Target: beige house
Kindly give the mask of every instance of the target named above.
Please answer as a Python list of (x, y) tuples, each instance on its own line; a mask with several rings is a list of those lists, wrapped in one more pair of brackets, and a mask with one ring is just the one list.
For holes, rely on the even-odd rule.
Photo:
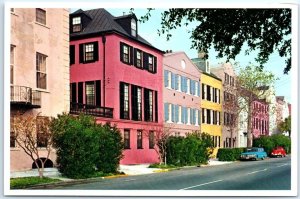
[[(38, 113), (41, 116), (55, 116), (64, 112), (68, 112), (70, 104), (69, 93), (69, 13), (68, 9), (38, 8), (12, 8), (10, 16), (11, 20), (10, 73), (10, 80), (11, 94), (10, 98), (11, 114), (11, 120), (15, 114), (29, 115)], [(24, 170), (32, 168), (33, 162), (14, 141), (14, 132), (11, 132), (10, 153), (10, 161), (11, 171)], [(49, 164), (55, 164), (55, 151), (51, 151)], [(42, 153), (46, 149), (40, 148)]]
[(238, 145), (238, 140), (239, 138), (237, 126), (238, 118), (235, 112), (236, 112), (236, 108), (232, 100), (236, 100), (236, 75), (232, 66), (231, 63), (224, 63), (222, 64), (221, 64), (216, 67), (211, 67), (211, 72), (221, 79), (222, 79), (223, 89), (223, 105), (222, 103), (223, 109), (223, 114), (221, 118), (223, 119), (222, 124), (223, 124), (222, 133), (222, 139), (221, 143), (222, 147), (226, 148), (230, 148), (237, 147)]

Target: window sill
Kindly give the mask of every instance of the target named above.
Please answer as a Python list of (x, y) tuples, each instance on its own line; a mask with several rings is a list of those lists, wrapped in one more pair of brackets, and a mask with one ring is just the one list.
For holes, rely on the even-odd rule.
[(16, 147), (10, 147), (10, 151), (21, 151), (21, 149)]
[(14, 12), (11, 12), (11, 14), (18, 17), (19, 15)]
[(143, 150), (145, 148), (136, 148), (139, 150)]
[(35, 24), (42, 26), (48, 29), (49, 29), (51, 28), (46, 25), (35, 21)]
[(124, 148), (124, 150), (131, 150), (131, 148)]
[(51, 92), (45, 89), (37, 88), (34, 90), (45, 93), (49, 93)]

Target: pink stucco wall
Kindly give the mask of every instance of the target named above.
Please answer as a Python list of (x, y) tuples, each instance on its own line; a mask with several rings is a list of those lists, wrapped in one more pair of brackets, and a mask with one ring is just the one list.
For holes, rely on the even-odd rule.
[[(201, 72), (192, 62), (187, 55), (183, 52), (176, 52), (170, 53), (164, 55), (163, 65), (163, 69), (171, 72), (178, 75), (183, 76), (195, 81), (200, 81)], [(163, 84), (163, 102), (186, 107), (194, 109), (200, 110), (201, 98), (201, 90), (199, 96), (194, 95), (185, 93), (171, 88), (166, 88)], [(190, 133), (194, 131), (200, 131), (200, 124), (198, 125), (175, 123), (168, 121), (164, 121), (164, 126), (172, 133), (180, 133), (180, 136), (185, 136), (186, 133)], [(182, 61), (184, 61), (185, 65), (184, 69), (181, 64)]]
[[(252, 107), (252, 133), (254, 138), (260, 137), (262, 135), (269, 135), (269, 111), (268, 104), (265, 102), (256, 100), (256, 101), (253, 102)], [(262, 122), (265, 122), (266, 120), (266, 126), (264, 123), (264, 128), (262, 128)], [(256, 122), (256, 121), (258, 121), (258, 127)]]
[[(93, 80), (101, 80), (101, 106), (113, 108), (113, 119), (97, 117), (98, 123), (110, 122), (117, 125), (123, 135), (124, 129), (130, 129), (130, 133), (131, 149), (126, 149), (124, 152), (124, 157), (121, 161), (121, 164), (153, 163), (158, 161), (158, 156), (154, 149), (149, 149), (148, 139), (146, 135), (149, 130), (159, 131), (163, 125), (162, 81), (162, 52), (155, 50), (144, 45), (116, 34), (110, 34), (106, 36), (105, 50), (106, 80), (107, 80), (105, 94), (105, 106), (103, 103), (103, 71), (104, 49), (101, 36), (97, 37), (71, 41), (70, 44), (75, 46), (75, 64), (71, 65), (70, 70), (70, 82), (83, 82)], [(153, 90), (158, 92), (158, 122), (150, 122), (136, 121), (120, 119), (120, 95), (119, 86), (121, 81)], [(132, 65), (123, 64), (120, 60), (120, 42), (123, 42), (129, 45), (151, 54), (157, 57), (157, 73), (153, 74), (145, 70), (138, 69)], [(99, 51), (99, 61), (86, 64), (79, 64), (79, 44), (98, 41)], [(137, 135), (136, 134), (137, 130), (143, 130), (143, 149), (137, 149), (136, 144)]]

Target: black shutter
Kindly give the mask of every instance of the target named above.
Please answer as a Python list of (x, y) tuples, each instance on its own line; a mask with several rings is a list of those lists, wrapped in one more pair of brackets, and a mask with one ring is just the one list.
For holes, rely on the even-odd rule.
[(202, 99), (204, 99), (205, 95), (204, 97), (205, 92), (204, 88), (205, 90), (205, 87), (203, 83), (202, 84)]
[(137, 67), (137, 50), (138, 49), (134, 48), (134, 57), (133, 61), (134, 61), (133, 65)]
[(155, 91), (155, 122), (158, 122), (158, 93), (159, 92)]
[(123, 49), (124, 43), (120, 42), (120, 61), (124, 63), (123, 56)]
[(84, 44), (80, 44), (79, 47), (79, 61), (80, 63), (84, 63)]
[(71, 83), (71, 102), (76, 103), (77, 101), (77, 91), (76, 93), (77, 90), (76, 83)]
[(138, 109), (137, 106), (137, 86), (133, 85), (131, 85), (131, 96), (132, 112), (132, 120), (138, 120), (137, 109)]
[(82, 104), (83, 102), (83, 82), (79, 82), (78, 85), (78, 103)]
[(100, 80), (97, 80), (96, 83), (96, 90), (95, 88), (96, 92), (96, 106), (101, 106), (101, 84)]
[(130, 52), (129, 58), (130, 60), (129, 61), (130, 65), (133, 65), (134, 54), (133, 53), (133, 47), (131, 46), (129, 46), (129, 54)]
[(153, 65), (154, 63), (153, 67), (154, 65), (154, 69), (153, 73), (157, 73), (157, 57), (154, 56), (154, 61)]
[(143, 68), (147, 70), (148, 70), (149, 62), (148, 58), (149, 60), (149, 56), (148, 53), (144, 52), (143, 55)]
[(124, 119), (124, 83), (120, 82), (120, 118), (123, 119)]
[(75, 64), (75, 45), (70, 45), (70, 65)]
[(144, 89), (144, 119), (145, 121), (149, 121), (150, 118), (149, 113), (149, 91), (148, 89)]
[(99, 59), (99, 53), (98, 46), (98, 42), (95, 42), (93, 43), (94, 47), (94, 61), (98, 61)]

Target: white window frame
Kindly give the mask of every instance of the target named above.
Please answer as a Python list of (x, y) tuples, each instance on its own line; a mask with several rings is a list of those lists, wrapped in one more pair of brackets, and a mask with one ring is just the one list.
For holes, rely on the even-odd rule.
[(178, 124), (182, 124), (182, 114), (181, 116), (182, 112), (182, 107), (180, 104), (178, 107), (178, 115), (179, 113), (178, 120)]
[(190, 91), (191, 83), (191, 79), (187, 78), (187, 94), (191, 94)]

